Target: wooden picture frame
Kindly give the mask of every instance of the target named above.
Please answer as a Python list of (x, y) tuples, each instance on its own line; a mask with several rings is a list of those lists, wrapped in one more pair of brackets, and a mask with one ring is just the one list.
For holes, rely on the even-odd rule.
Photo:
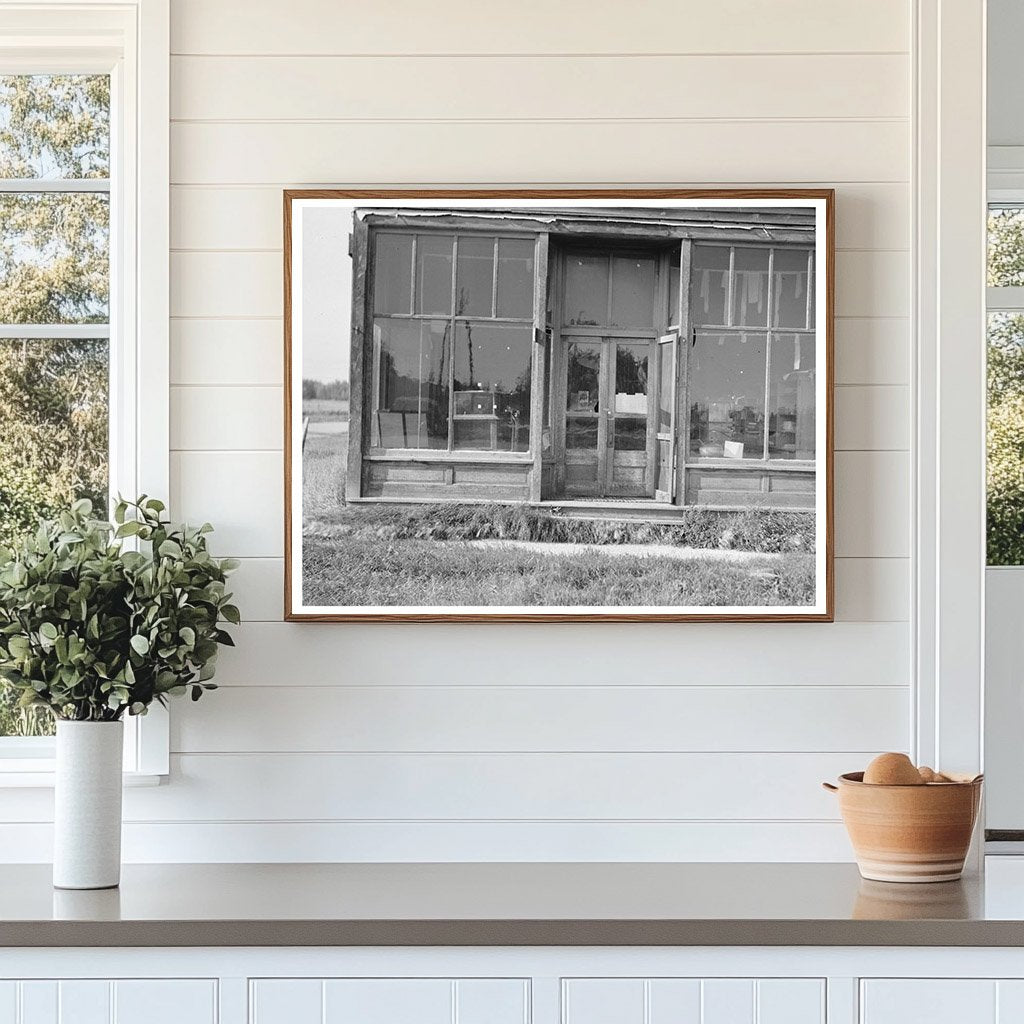
[[(285, 620), (326, 622), (711, 622), (832, 622), (834, 617), (834, 191), (830, 189), (404, 190), (305, 189), (284, 191)], [(306, 600), (304, 573), (324, 549), (328, 559), (344, 554), (352, 519), (371, 506), (386, 518), (445, 504), (525, 507), (544, 515), (605, 521), (693, 522), (693, 517), (776, 510), (813, 525), (785, 539), (779, 565), (813, 562), (813, 603), (792, 606), (564, 606), (318, 604)], [(350, 210), (351, 327), (330, 321), (338, 339), (349, 329), (347, 425), (319, 420), (311, 428), (346, 432), (347, 452), (332, 448), (339, 523), (333, 521), (329, 496), (307, 542), (303, 530), (303, 459), (311, 417), (303, 417), (304, 392), (322, 387), (304, 372), (304, 307), (310, 303), (304, 260), (314, 234), (301, 232), (306, 210)], [(695, 259), (720, 259), (727, 248), (729, 268), (719, 270), (725, 323), (710, 327), (690, 310)], [(740, 287), (749, 302), (780, 306), (786, 273), (801, 287), (800, 259), (806, 259), (806, 321), (782, 326), (760, 311), (749, 326), (738, 308)], [(749, 394), (695, 404), (687, 388), (725, 388), (713, 351), (715, 342), (751, 362)], [(473, 380), (473, 360), (495, 359), (500, 340), (509, 353), (529, 353), (515, 387)], [(568, 274), (607, 290), (608, 315), (564, 310)], [(772, 352), (805, 352), (810, 347), (810, 369), (783, 373), (800, 411), (770, 405), (783, 387), (773, 376)], [(616, 300), (647, 314), (637, 295), (654, 295), (654, 322), (639, 328), (612, 324)], [(532, 303), (509, 284), (527, 258), (534, 279)], [(747, 505), (719, 505), (736, 485), (758, 493)], [(402, 374), (409, 344), (418, 345), (414, 375)], [(698, 341), (711, 370), (691, 367)], [(360, 580), (377, 555), (364, 544)], [(568, 373), (594, 385), (569, 391)], [(380, 553), (402, 547), (383, 538)], [(462, 288), (461, 238), (468, 286)], [(469, 369), (455, 367), (468, 348)], [(333, 253), (344, 242), (332, 228)], [(615, 271), (628, 275), (616, 293)], [(764, 364), (761, 392), (752, 385)], [(814, 552), (799, 547), (812, 535)], [(348, 587), (327, 573), (330, 586)]]

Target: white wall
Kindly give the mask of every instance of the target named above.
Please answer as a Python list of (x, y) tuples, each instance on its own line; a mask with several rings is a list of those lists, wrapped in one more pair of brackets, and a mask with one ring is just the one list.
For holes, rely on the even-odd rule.
[[(817, 783), (910, 742), (910, 81), (910, 0), (656, 2), (481, 5), (462, 0), (338, 4), (327, 0), (172, 0), (172, 497), (175, 514), (215, 521), (219, 551), (245, 558), (236, 590), (246, 621), (218, 673), (222, 689), (173, 715), (171, 784), (127, 793), (127, 856), (133, 859), (848, 859), (849, 851), (832, 799)], [(837, 190), (836, 461), (836, 624), (386, 625), (283, 624), (282, 614), (282, 372), (281, 189), (313, 185), (533, 184), (834, 186)], [(21, 834), (43, 835), (49, 796), (27, 790), (0, 795), (4, 819), (39, 823)]]

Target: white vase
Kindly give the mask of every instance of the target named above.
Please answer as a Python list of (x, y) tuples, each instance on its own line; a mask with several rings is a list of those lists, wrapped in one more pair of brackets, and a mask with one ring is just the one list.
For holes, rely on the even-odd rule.
[(95, 889), (116, 887), (119, 883), (121, 853), (123, 722), (58, 721), (56, 728), (56, 773), (53, 883), (55, 887), (70, 889)]

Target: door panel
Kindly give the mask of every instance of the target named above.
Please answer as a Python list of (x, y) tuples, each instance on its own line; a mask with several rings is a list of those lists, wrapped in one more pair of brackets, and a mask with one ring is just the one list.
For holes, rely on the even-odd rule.
[(614, 351), (614, 379), (610, 381), (612, 392), (610, 405), (610, 474), (607, 491), (610, 495), (645, 497), (654, 489), (648, 487), (650, 412), (650, 378), (652, 347), (651, 341), (618, 339), (609, 341), (609, 349)]
[(607, 347), (599, 340), (570, 339), (566, 347), (566, 422), (565, 427), (566, 491), (571, 494), (594, 496), (604, 493), (606, 468), (607, 426), (605, 412)]
[(675, 492), (674, 480), (675, 474), (677, 407), (677, 387), (678, 333), (674, 332), (660, 338), (657, 347), (657, 386), (658, 392), (653, 427), (656, 437), (655, 497), (657, 501), (672, 502)]

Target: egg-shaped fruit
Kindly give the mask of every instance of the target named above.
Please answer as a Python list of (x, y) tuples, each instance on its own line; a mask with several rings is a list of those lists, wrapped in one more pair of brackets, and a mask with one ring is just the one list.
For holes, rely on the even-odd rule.
[(925, 781), (917, 769), (906, 755), (901, 753), (884, 753), (875, 758), (868, 766), (863, 777), (864, 783), (880, 785), (924, 785)]

